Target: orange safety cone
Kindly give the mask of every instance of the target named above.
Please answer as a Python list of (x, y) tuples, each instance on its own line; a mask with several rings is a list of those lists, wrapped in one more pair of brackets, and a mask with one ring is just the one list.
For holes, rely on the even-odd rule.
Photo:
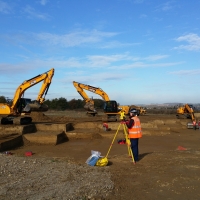
[(177, 146), (179, 147), (176, 149), (181, 150), (186, 150), (188, 149), (181, 146)]

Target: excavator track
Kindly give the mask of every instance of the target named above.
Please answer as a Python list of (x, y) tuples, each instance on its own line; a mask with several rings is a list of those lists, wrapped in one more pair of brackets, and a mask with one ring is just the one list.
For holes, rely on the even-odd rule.
[(0, 117), (0, 124), (5, 124), (3, 125), (10, 124), (19, 125), (23, 125), (30, 124), (32, 122), (32, 118), (28, 116), (18, 116), (16, 117), (10, 116), (6, 117)]
[(13, 119), (13, 124), (16, 125), (23, 125), (30, 124), (32, 122), (32, 118), (30, 117), (17, 117)]
[(188, 114), (176, 114), (177, 119), (191, 119), (191, 116)]

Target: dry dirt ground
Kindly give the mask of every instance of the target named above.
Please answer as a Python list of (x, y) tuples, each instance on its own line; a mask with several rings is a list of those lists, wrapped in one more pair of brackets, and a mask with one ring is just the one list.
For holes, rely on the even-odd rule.
[[(186, 123), (190, 120), (186, 119), (178, 119), (173, 115), (147, 114), (140, 117), (143, 130), (143, 136), (139, 142), (139, 148), (140, 158), (139, 162), (134, 165), (128, 155), (127, 146), (118, 144), (117, 139), (123, 139), (123, 130), (120, 129), (110, 151), (108, 158), (109, 164), (106, 168), (111, 174), (111, 179), (115, 186), (105, 199), (111, 200), (118, 199), (137, 199), (141, 200), (146, 199), (152, 200), (169, 199), (177, 200), (200, 199), (200, 130), (187, 129)], [(100, 117), (86, 117), (82, 112), (64, 112), (54, 113), (48, 112), (41, 118), (35, 117), (33, 122), (40, 122), (38, 121), (49, 122), (66, 123), (70, 122), (75, 125), (79, 124), (86, 124), (78, 129), (84, 133), (91, 132), (91, 137), (73, 139), (55, 146), (49, 145), (44, 145), (28, 144), (16, 149), (11, 150), (12, 154), (24, 157), (24, 152), (29, 151), (34, 152), (33, 158), (70, 158), (74, 163), (86, 165), (85, 162), (91, 154), (91, 150), (100, 151), (101, 155), (105, 156), (117, 131), (115, 130), (105, 131), (98, 128), (89, 130), (87, 123), (103, 124)], [(108, 127), (112, 127), (112, 122), (110, 122)], [(100, 168), (96, 166), (94, 168)]]

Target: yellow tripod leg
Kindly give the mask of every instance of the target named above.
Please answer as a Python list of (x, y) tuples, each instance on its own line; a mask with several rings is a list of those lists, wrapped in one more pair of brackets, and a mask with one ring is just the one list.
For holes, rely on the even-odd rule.
[(120, 128), (121, 123), (118, 127), (118, 128), (115, 134), (111, 144), (108, 151), (106, 155), (106, 159), (107, 158), (110, 151), (114, 142)]
[(124, 132), (127, 145), (129, 157), (130, 155), (134, 164), (135, 164), (134, 156), (131, 148), (131, 143), (129, 137), (128, 139), (128, 134), (125, 126), (124, 125), (123, 123)]

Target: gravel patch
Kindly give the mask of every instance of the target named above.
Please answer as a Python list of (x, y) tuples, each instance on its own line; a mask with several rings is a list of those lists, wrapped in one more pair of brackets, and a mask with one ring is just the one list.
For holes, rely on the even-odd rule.
[(78, 199), (106, 199), (106, 198), (114, 188), (114, 184), (111, 180), (111, 175), (109, 171), (109, 166), (101, 167), (93, 167), (86, 164), (80, 164), (74, 163), (66, 159), (59, 159), (55, 158), (51, 159), (47, 158), (22, 157), (11, 155), (0, 154), (0, 199), (11, 200), (15, 199), (26, 200), (44, 200), (51, 199), (61, 200)]

